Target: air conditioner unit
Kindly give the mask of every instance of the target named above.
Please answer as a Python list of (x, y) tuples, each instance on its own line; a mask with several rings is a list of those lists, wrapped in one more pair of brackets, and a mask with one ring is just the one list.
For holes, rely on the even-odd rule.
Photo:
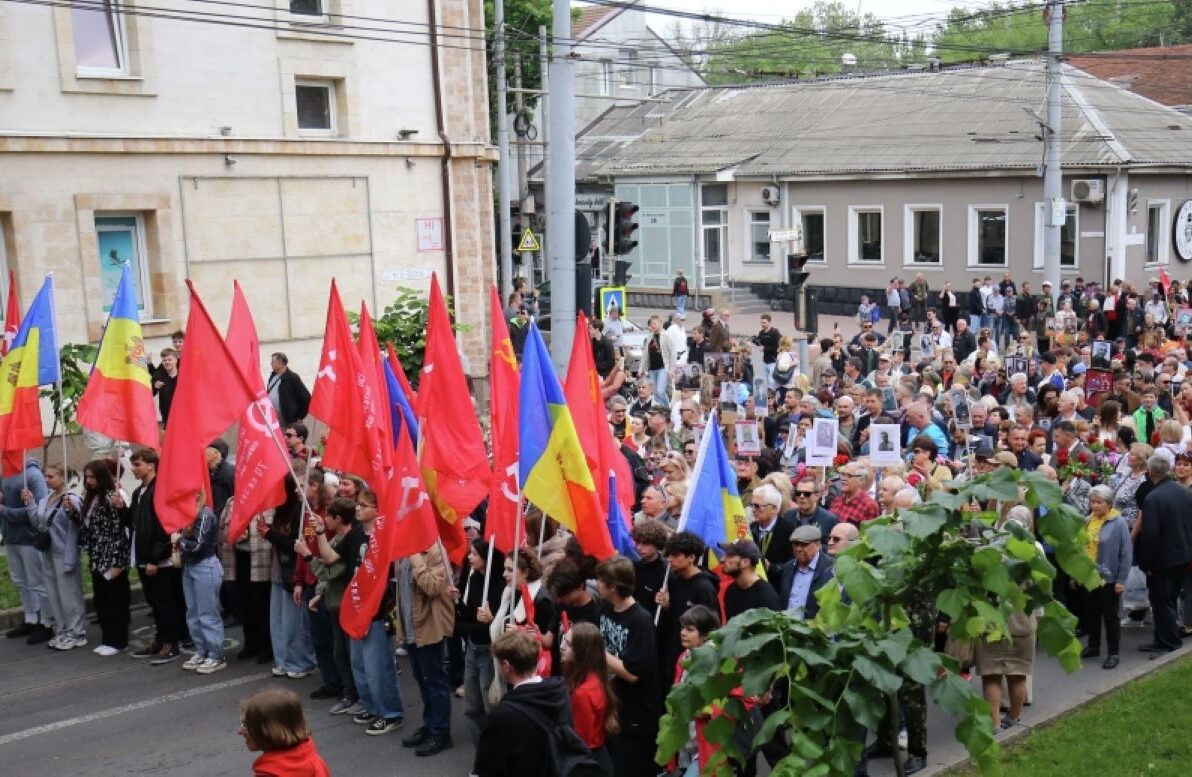
[(780, 201), (780, 190), (776, 187), (767, 187), (761, 189), (761, 197), (763, 201), (772, 206), (778, 205)]
[(1100, 204), (1104, 199), (1104, 183), (1099, 179), (1079, 179), (1071, 181), (1071, 200), (1075, 202), (1093, 204)]

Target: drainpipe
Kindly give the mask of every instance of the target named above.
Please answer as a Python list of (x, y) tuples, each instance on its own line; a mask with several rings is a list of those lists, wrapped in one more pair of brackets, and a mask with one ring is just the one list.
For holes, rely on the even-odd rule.
[(430, 28), (430, 53), (435, 109), (436, 130), (443, 146), (443, 156), (441, 166), (441, 185), (444, 222), (445, 282), (447, 295), (454, 297), (453, 220), (451, 202), (450, 166), (452, 158), (452, 145), (445, 129), (445, 124), (439, 58), (437, 12), (437, 0), (427, 0), (428, 21)]

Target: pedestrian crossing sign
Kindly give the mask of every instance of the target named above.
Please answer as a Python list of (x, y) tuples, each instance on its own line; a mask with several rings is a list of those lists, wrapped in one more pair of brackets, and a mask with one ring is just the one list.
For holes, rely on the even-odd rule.
[(517, 250), (519, 252), (532, 252), (540, 250), (540, 243), (530, 228), (527, 227), (523, 232)]

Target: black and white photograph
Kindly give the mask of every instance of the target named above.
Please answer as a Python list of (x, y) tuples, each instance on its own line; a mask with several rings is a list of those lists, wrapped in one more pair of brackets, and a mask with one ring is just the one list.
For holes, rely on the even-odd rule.
[(876, 466), (895, 466), (901, 463), (900, 426), (896, 424), (874, 424), (870, 426), (869, 451), (870, 462)]
[(737, 455), (746, 455), (755, 456), (760, 454), (761, 450), (758, 421), (750, 419), (737, 420), (734, 427)]
[(948, 398), (953, 410), (953, 419), (955, 420), (957, 428), (964, 429), (971, 429), (972, 425), (969, 402), (968, 391), (962, 388), (954, 388), (948, 392)]
[(1112, 357), (1112, 343), (1105, 340), (1095, 340), (1090, 344), (1091, 348), (1091, 356), (1094, 361), (1099, 360), (1103, 361), (1107, 366), (1110, 362)]
[(839, 421), (835, 418), (816, 418), (813, 423), (812, 435), (809, 450), (818, 454), (824, 455), (835, 456), (837, 448)]

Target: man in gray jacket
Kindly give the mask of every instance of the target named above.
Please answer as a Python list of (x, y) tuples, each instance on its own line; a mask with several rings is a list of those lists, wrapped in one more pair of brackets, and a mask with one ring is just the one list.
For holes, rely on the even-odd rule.
[(34, 461), (27, 461), (23, 471), (2, 479), (3, 504), (0, 508), (0, 526), (6, 546), (10, 577), (19, 593), (24, 614), (24, 623), (6, 632), (6, 637), (12, 639), (25, 637), (28, 644), (40, 644), (53, 637), (53, 631), (48, 622), (50, 615), (45, 578), (46, 574), (44, 554), (32, 545), (37, 532), (29, 520), (21, 492), (27, 488), (39, 502), (48, 492), (39, 464)]

